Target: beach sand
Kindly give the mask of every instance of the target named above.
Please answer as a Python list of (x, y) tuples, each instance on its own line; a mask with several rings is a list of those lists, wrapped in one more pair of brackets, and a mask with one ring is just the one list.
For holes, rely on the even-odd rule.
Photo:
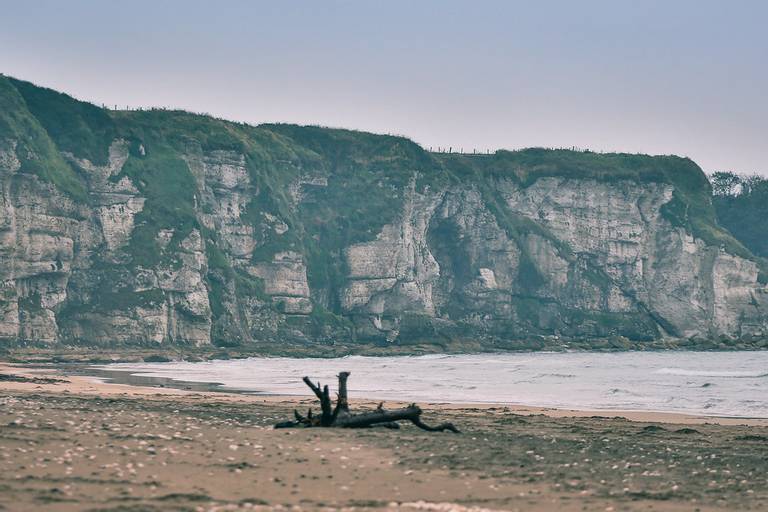
[[(452, 421), (463, 434), (423, 432), (408, 424), (398, 431), (382, 429), (271, 429), (274, 423), (291, 417), (293, 408), (317, 407), (313, 398), (260, 397), (240, 394), (106, 384), (84, 376), (61, 376), (22, 366), (0, 365), (0, 510), (125, 511), (181, 510), (266, 510), (275, 508), (377, 510), (522, 510), (531, 511), (768, 510), (768, 421), (714, 418), (659, 413), (571, 411), (522, 407), (441, 404), (422, 404), (426, 422)], [(355, 410), (376, 406), (366, 400), (352, 400)]]

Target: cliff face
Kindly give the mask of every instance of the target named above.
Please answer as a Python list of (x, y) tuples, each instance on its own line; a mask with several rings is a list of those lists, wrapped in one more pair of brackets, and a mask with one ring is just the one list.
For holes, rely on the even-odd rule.
[(571, 339), (623, 337), (638, 341), (667, 337), (762, 336), (768, 328), (768, 294), (757, 259), (713, 221), (708, 184), (700, 169), (688, 159), (534, 150), (478, 156), (430, 154), (406, 139), (339, 130), (280, 125), (246, 126), (180, 112), (109, 112), (24, 82), (0, 78), (0, 343), (141, 344), (169, 343), (234, 345), (257, 341), (329, 342), (335, 339), (396, 343), (450, 339), (513, 342), (543, 336)]

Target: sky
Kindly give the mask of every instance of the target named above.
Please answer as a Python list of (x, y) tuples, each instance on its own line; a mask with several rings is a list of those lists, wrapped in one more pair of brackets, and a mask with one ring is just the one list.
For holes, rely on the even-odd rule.
[(539, 146), (691, 156), (707, 172), (722, 170), (768, 175), (768, 0), (709, 0), (451, 1), (194, 1), (36, 1), (0, 0), (0, 72), (69, 93), (80, 99), (122, 108), (160, 106), (185, 109), (249, 123), (285, 122), (349, 128), (408, 136), (425, 147), (484, 151)]

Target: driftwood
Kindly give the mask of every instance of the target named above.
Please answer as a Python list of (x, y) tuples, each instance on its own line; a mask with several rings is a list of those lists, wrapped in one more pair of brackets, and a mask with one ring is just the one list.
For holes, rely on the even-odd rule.
[(320, 401), (320, 415), (313, 414), (311, 407), (305, 417), (298, 410), (294, 410), (294, 419), (276, 424), (274, 428), (318, 427), (359, 428), (380, 427), (396, 429), (400, 426), (397, 421), (409, 421), (421, 429), (433, 432), (447, 430), (452, 432), (459, 433), (458, 429), (452, 424), (447, 422), (434, 426), (429, 426), (421, 421), (422, 410), (416, 404), (412, 404), (407, 407), (391, 410), (383, 409), (383, 402), (373, 411), (354, 414), (350, 413), (348, 401), (347, 382), (350, 372), (341, 372), (338, 376), (338, 391), (335, 407), (332, 403), (328, 386), (321, 387), (320, 383), (315, 384), (306, 376), (303, 380)]

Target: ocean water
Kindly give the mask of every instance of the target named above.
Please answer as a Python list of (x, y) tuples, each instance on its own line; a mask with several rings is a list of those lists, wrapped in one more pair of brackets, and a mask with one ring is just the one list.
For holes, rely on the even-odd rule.
[(224, 361), (118, 364), (99, 367), (104, 370), (127, 372), (137, 376), (162, 378), (191, 382), (221, 384), (223, 388), (272, 395), (310, 395), (311, 391), (300, 380), (306, 375), (331, 387), (335, 391), (337, 372), (345, 370), (351, 372), (349, 387), (351, 397), (420, 402), (497, 403), (593, 410), (639, 410), (742, 417), (768, 418), (768, 352), (671, 352), (478, 354), (381, 357), (352, 356), (332, 359), (279, 358), (254, 358)]

